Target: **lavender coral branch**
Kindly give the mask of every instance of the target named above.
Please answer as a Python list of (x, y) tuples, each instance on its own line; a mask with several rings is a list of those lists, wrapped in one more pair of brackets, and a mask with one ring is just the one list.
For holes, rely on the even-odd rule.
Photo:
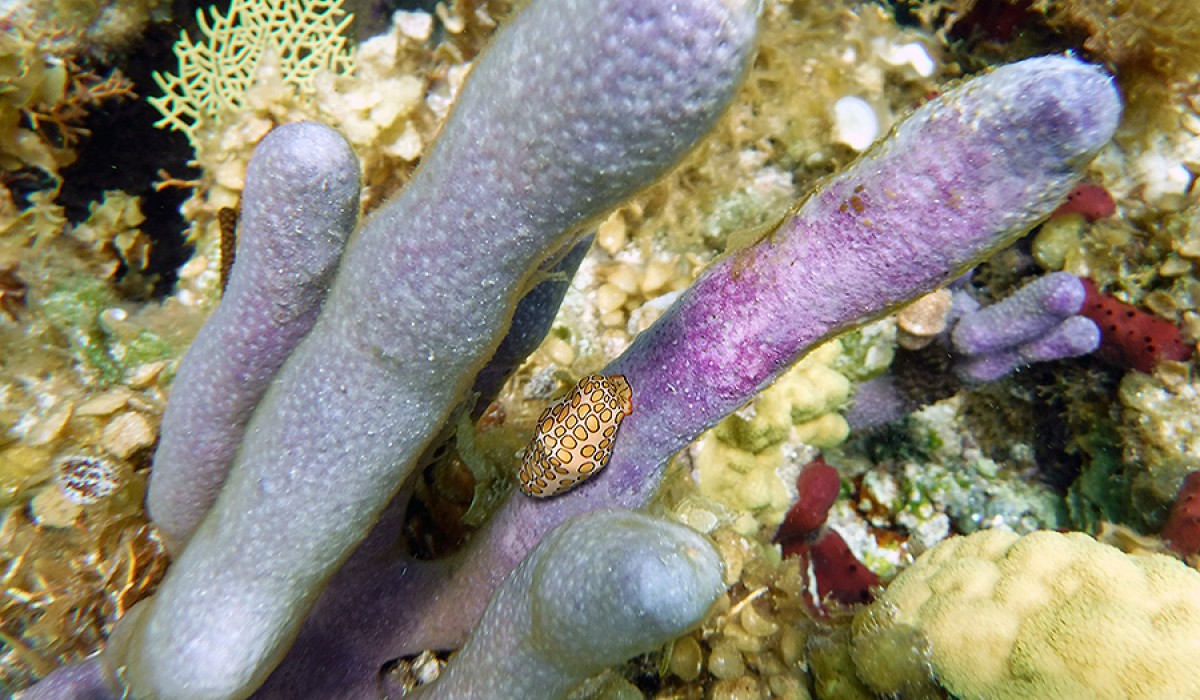
[(1078, 178), (1078, 172), (1110, 138), (1120, 115), (1120, 103), (1109, 78), (1102, 71), (1070, 58), (1050, 57), (1005, 66), (950, 91), (916, 111), (886, 141), (827, 183), (776, 229), (754, 245), (716, 262), (653, 327), (604, 371), (625, 376), (633, 388), (634, 409), (621, 426), (611, 462), (604, 472), (562, 497), (539, 501), (514, 495), (455, 562), (422, 566), (409, 561), (369, 565), (355, 573), (361, 582), (336, 587), (325, 596), (294, 653), (271, 682), (274, 697), (298, 697), (314, 679), (305, 670), (334, 639), (346, 655), (338, 664), (367, 673), (381, 662), (380, 648), (392, 655), (455, 644), (480, 615), (483, 602), (550, 528), (577, 514), (604, 507), (640, 508), (654, 492), (669, 456), (744, 402), (815, 344), (947, 282), (995, 250), (1012, 242), (1057, 205)]
[(757, 4), (749, 0), (683, 0), (666, 4), (627, 0), (540, 0), (519, 13), (478, 60), (448, 122), (408, 188), (361, 227), (343, 258), (339, 273), (316, 325), (288, 359), (255, 412), (233, 468), (216, 503), (175, 563), (155, 598), (133, 612), (111, 639), (105, 662), (120, 670), (134, 697), (207, 698), (242, 697), (255, 688), (283, 655), (317, 594), (379, 515), (437, 429), (465, 394), (504, 334), (515, 307), (540, 263), (586, 224), (671, 167), (712, 124), (737, 88), (752, 52)]
[(417, 697), (422, 700), (472, 698), (476, 700), (523, 698), (529, 700), (558, 698), (579, 682), (605, 668), (654, 649), (696, 626), (724, 589), (720, 556), (706, 539), (684, 526), (625, 511), (599, 511), (568, 521), (551, 532), (500, 587), (479, 624), (440, 679)]
[(81, 663), (63, 666), (41, 679), (36, 685), (16, 695), (16, 700), (120, 700), (123, 696), (123, 691), (116, 679), (103, 668), (94, 657)]
[(967, 357), (958, 364), (957, 372), (964, 381), (975, 383), (993, 381), (1021, 367), (1032, 363), (1078, 356), (1094, 351), (1100, 344), (1099, 328), (1091, 320), (1078, 315), (1083, 306), (1086, 291), (1081, 280), (1070, 273), (1058, 272), (1043, 276), (1025, 285), (1001, 301), (964, 315), (956, 324), (951, 335), (954, 348)]
[(973, 355), (989, 353), (1009, 348), (1036, 339), (1068, 317), (1080, 313), (1087, 292), (1079, 278), (1069, 273), (1059, 272), (1046, 275), (1026, 284), (1002, 301), (965, 315), (956, 324), (952, 333), (953, 344), (961, 352)]
[(198, 335), (179, 368), (164, 418), (146, 505), (158, 529), (172, 550), (179, 551), (212, 505), (228, 473), (250, 417), (280, 366), (315, 322), (359, 210), (359, 165), (346, 140), (329, 127), (311, 122), (285, 125), (269, 133), (255, 151), (247, 170), (237, 265), (218, 309)]

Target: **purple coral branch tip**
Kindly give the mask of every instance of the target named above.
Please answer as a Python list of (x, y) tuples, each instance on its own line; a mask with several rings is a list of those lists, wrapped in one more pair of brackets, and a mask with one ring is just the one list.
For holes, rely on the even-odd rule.
[(1070, 273), (1058, 272), (1043, 276), (1025, 285), (1005, 299), (975, 311), (964, 313), (952, 331), (952, 341), (956, 350), (967, 355), (991, 354), (1038, 340), (1069, 317), (1079, 313), (1087, 293), (1081, 280)]
[(1099, 346), (1101, 338), (1099, 327), (1090, 319), (1080, 316), (1072, 316), (1051, 330), (1044, 336), (1029, 343), (1024, 344), (1018, 348), (1018, 353), (1026, 363), (1041, 362), (1082, 356), (1095, 351)]

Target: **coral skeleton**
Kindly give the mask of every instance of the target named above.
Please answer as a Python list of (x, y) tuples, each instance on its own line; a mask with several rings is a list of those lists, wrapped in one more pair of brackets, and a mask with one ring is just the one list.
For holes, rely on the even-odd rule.
[[(555, 0), (532, 4), (512, 19), (477, 64), (439, 138), (405, 191), (364, 223), (348, 246), (318, 320), (279, 371), (246, 430), (223, 489), (154, 598), (121, 622), (106, 656), (136, 695), (179, 698), (241, 696), (261, 683), (289, 645), (321, 589), (366, 533), (466, 394), (508, 328), (516, 304), (536, 280), (542, 262), (575, 242), (579, 229), (664, 173), (711, 127), (743, 78), (753, 47), (757, 4), (706, 0), (662, 6), (624, 0), (593, 2)], [(244, 633), (228, 634), (234, 619)]]
[(252, 412), (286, 358), (312, 328), (350, 234), (358, 219), (359, 177), (358, 163), (346, 142), (332, 129), (309, 122), (281, 126), (262, 140), (249, 165), (236, 267), (222, 300), (178, 368), (172, 391), (191, 400), (168, 402), (146, 507), (170, 549), (181, 550), (217, 497)]
[[(600, 373), (624, 376), (636, 398), (604, 471), (560, 496), (536, 500), (514, 492), (463, 550), (448, 560), (418, 562), (395, 552), (394, 534), (411, 490), (401, 488), (448, 420), (476, 408), (470, 388), (505, 337), (520, 302), (575, 245), (585, 227), (671, 167), (707, 131), (735, 92), (753, 52), (757, 3), (744, 0), (688, 0), (664, 6), (632, 0), (536, 0), (511, 20), (476, 64), (439, 138), (407, 188), (362, 225), (351, 239), (317, 319), (275, 374), (240, 436), (232, 430), (230, 462), (177, 480), (157, 503), (185, 503), (198, 514), (225, 469), (221, 491), (183, 547), (157, 594), (121, 619), (102, 655), (53, 675), (27, 697), (120, 697), (111, 687), (134, 698), (374, 698), (382, 664), (406, 653), (461, 645), (502, 583), (541, 542), (581, 535), (574, 517), (609, 508), (642, 509), (656, 491), (670, 456), (747, 401), (818, 344), (943, 285), (1021, 235), (1056, 208), (1115, 129), (1122, 108), (1108, 75), (1071, 57), (1042, 57), (998, 68), (928, 102), (759, 239), (713, 263), (664, 315)], [(287, 211), (288, 169), (251, 174), (247, 208), (266, 207), (272, 217), (345, 221), (346, 209), (310, 199)], [(306, 126), (279, 132), (256, 162), (270, 163), (271, 149), (295, 149)], [(598, 636), (604, 662), (648, 647)], [(612, 551), (570, 558), (586, 573)], [(316, 169), (344, 185), (345, 163)], [(196, 401), (178, 386), (171, 402)]]
[(943, 540), (900, 574), (874, 604), (857, 612), (853, 624), (853, 653), (860, 676), (876, 693), (923, 697), (939, 685), (958, 697), (1009, 700), (1026, 697), (1140, 699), (1195, 696), (1200, 684), (1200, 669), (1189, 661), (1200, 649), (1200, 574), (1175, 559), (1159, 554), (1131, 555), (1077, 532), (1040, 531), (1022, 536), (998, 528)]
[[(1113, 134), (1121, 107), (1109, 79), (1100, 71), (1072, 59), (1052, 57), (1002, 67), (926, 104), (862, 159), (826, 183), (792, 215), (754, 244), (715, 262), (659, 320), (601, 373), (624, 375), (638, 398), (634, 411), (625, 418), (606, 472), (557, 498), (540, 500), (511, 496), (486, 527), (450, 562), (385, 561), (378, 554), (395, 522), (386, 520), (325, 591), (291, 652), (265, 687), (269, 697), (323, 696), (354, 697), (346, 689), (386, 661), (382, 648), (393, 656), (457, 645), (479, 617), (500, 572), (511, 571), (546, 532), (566, 519), (599, 507), (641, 508), (655, 492), (670, 456), (742, 404), (799, 358), (832, 335), (876, 317), (951, 280), (992, 252), (1010, 243), (1054, 209), (1077, 180), (1078, 171)], [(344, 677), (319, 667), (334, 629), (339, 631)]]

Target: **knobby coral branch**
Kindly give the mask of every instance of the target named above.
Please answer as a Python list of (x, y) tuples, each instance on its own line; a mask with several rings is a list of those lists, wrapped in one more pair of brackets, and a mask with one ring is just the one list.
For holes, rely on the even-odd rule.
[(290, 356), (255, 411), (221, 494), (180, 555), (156, 597), (127, 617), (114, 634), (105, 657), (137, 697), (206, 698), (243, 696), (258, 685), (286, 651), (306, 612), (329, 578), (367, 532), (498, 345), (539, 264), (571, 241), (578, 230), (669, 169), (714, 122), (739, 85), (752, 53), (757, 3), (742, 0), (695, 0), (666, 4), (624, 0), (547, 0), (532, 4), (511, 21), (476, 65), (442, 133), (406, 190), (367, 221), (353, 238), (316, 324)]
[(568, 521), (543, 540), (497, 591), (479, 625), (437, 683), (415, 696), (423, 700), (473, 698), (557, 699), (591, 674), (667, 643), (701, 622), (708, 609), (724, 590), (721, 558), (713, 546), (699, 534), (683, 526), (624, 511), (602, 510)]
[[(639, 508), (653, 495), (670, 455), (745, 402), (818, 343), (929, 291), (1018, 237), (1053, 210), (1115, 128), (1121, 105), (1107, 75), (1069, 57), (1035, 59), (997, 69), (927, 103), (859, 161), (825, 183), (782, 223), (759, 241), (714, 263), (662, 318), (603, 372), (623, 375), (633, 388), (634, 409), (621, 426), (611, 462), (603, 472), (564, 496), (538, 501), (514, 494), (464, 551), (451, 560), (423, 564), (394, 557), (387, 530), (403, 512), (404, 498), (384, 508), (502, 339), (520, 297), (539, 280), (536, 270), (571, 242), (576, 230), (668, 167), (709, 126), (734, 89), (750, 54), (755, 7), (735, 0), (694, 0), (661, 5), (631, 0), (542, 0), (518, 15), (478, 63), (445, 130), (405, 193), (365, 224), (350, 245), (317, 323), (287, 360), (254, 414), (221, 494), (154, 598), (121, 621), (102, 660), (139, 697), (244, 697), (257, 687), (299, 633), (298, 643), (259, 692), (260, 697), (372, 697), (381, 662), (413, 650), (460, 643), (500, 584), (552, 529), (575, 516), (607, 507)], [(314, 599), (379, 516), (386, 516), (321, 597)]]
[(954, 348), (967, 357), (959, 363), (958, 374), (965, 381), (978, 384), (993, 381), (1019, 368), (1033, 363), (1080, 356), (1093, 352), (1100, 345), (1100, 330), (1093, 321), (1080, 315), (1087, 294), (1084, 282), (1070, 273), (1057, 272), (1035, 279), (998, 303), (966, 312), (955, 326), (951, 335)]
[[(390, 657), (457, 644), (479, 617), (492, 591), (550, 529), (569, 518), (602, 507), (639, 508), (650, 498), (671, 455), (743, 403), (816, 344), (946, 283), (1047, 216), (1077, 181), (1079, 171), (1112, 136), (1121, 108), (1110, 79), (1101, 71), (1071, 58), (1047, 57), (1006, 66), (968, 82), (920, 108), (866, 156), (826, 183), (773, 231), (753, 245), (715, 262), (660, 320), (602, 372), (624, 375), (634, 391), (634, 410), (624, 421), (606, 471), (563, 496), (541, 501), (514, 495), (456, 559), (428, 564), (380, 557), (371, 546), (326, 591), (292, 651), (266, 688), (269, 697), (353, 697), (349, 689)], [(333, 647), (338, 658), (322, 667)]]
[(180, 364), (171, 392), (185, 399), (170, 402), (165, 411), (146, 508), (171, 550), (180, 551), (211, 507), (231, 467), (250, 416), (284, 361), (314, 324), (359, 212), (359, 167), (350, 146), (331, 128), (312, 123), (287, 124), (268, 134), (256, 150), (247, 170), (239, 260), (221, 303)]

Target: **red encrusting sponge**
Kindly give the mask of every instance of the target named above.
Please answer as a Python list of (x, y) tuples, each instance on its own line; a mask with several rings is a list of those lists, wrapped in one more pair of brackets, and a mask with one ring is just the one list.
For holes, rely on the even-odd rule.
[(1087, 294), (1080, 314), (1094, 321), (1101, 330), (1101, 343), (1096, 355), (1117, 366), (1151, 373), (1158, 362), (1164, 360), (1184, 361), (1192, 357), (1193, 347), (1184, 341), (1178, 327), (1174, 324), (1101, 292), (1092, 280), (1082, 278)]
[(828, 528), (810, 545), (808, 553), (812, 574), (816, 582), (818, 600), (809, 600), (810, 606), (821, 606), (826, 600), (832, 600), (845, 606), (859, 605), (871, 602), (873, 598), (873, 589), (881, 584), (879, 577), (857, 559), (839, 533)]
[(797, 479), (799, 499), (788, 512), (775, 537), (775, 541), (780, 544), (784, 558), (800, 556), (807, 582), (805, 598), (811, 611), (818, 619), (829, 616), (828, 602), (849, 606), (871, 602), (874, 588), (880, 585), (880, 578), (858, 560), (838, 532), (823, 526), (840, 492), (840, 475), (819, 456), (803, 468)]
[(1067, 196), (1066, 201), (1051, 214), (1051, 218), (1072, 214), (1080, 214), (1089, 222), (1112, 216), (1116, 211), (1115, 202), (1110, 193), (1103, 187), (1094, 183), (1082, 182), (1074, 187)]
[(826, 520), (828, 512), (835, 502), (840, 492), (840, 476), (836, 469), (827, 464), (822, 457), (818, 457), (802, 469), (797, 479), (798, 500), (787, 513), (776, 536), (776, 542), (805, 538), (814, 533)]
[(1177, 495), (1166, 524), (1159, 535), (1173, 551), (1185, 556), (1200, 554), (1200, 471), (1193, 471), (1186, 476)]

